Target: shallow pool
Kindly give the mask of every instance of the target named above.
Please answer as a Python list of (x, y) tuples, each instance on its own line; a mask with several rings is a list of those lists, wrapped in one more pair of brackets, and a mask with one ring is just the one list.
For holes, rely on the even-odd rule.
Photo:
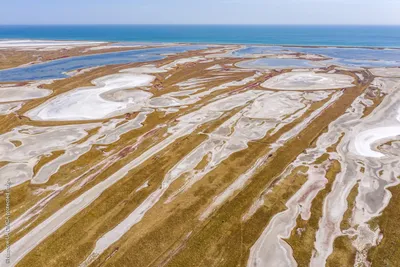
[(389, 67), (400, 66), (400, 49), (379, 49), (357, 48), (338, 48), (332, 47), (324, 48), (296, 47), (289, 47), (287, 48), (293, 51), (306, 53), (313, 54), (318, 54), (333, 58), (333, 62), (337, 62), (342, 65), (364, 67)]
[(199, 46), (191, 45), (189, 46), (177, 46), (146, 49), (118, 52), (99, 54), (94, 55), (73, 57), (55, 60), (43, 63), (22, 67), (8, 69), (0, 71), (0, 81), (24, 81), (31, 80), (54, 79), (67, 77), (65, 73), (73, 70), (106, 65), (131, 63), (138, 62), (145, 62), (163, 59), (166, 54), (180, 53), (188, 51), (204, 49), (208, 46)]
[(239, 57), (243, 57), (255, 55), (264, 54), (279, 54), (294, 53), (291, 51), (286, 51), (286, 49), (282, 47), (276, 46), (248, 46), (232, 52), (232, 56)]
[(374, 60), (361, 60), (341, 59), (331, 60), (330, 62), (335, 65), (338, 65), (352, 67), (363, 67), (367, 68), (380, 67), (396, 67), (400, 66), (400, 62), (394, 61)]

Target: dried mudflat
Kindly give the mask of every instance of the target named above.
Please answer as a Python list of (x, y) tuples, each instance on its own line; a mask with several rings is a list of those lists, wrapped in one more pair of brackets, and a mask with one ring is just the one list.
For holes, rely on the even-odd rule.
[[(400, 241), (400, 232), (390, 218), (398, 215), (400, 166), (400, 80), (397, 68), (379, 68), (371, 69), (329, 66), (315, 68), (313, 64), (304, 69), (293, 70), (290, 64), (273, 68), (243, 68), (244, 57), (290, 57), (294, 61), (318, 55), (293, 54), (279, 47), (244, 47), (225, 45), (206, 49), (180, 50), (146, 62), (98, 66), (85, 69), (72, 69), (69, 77), (52, 80), (5, 82), (0, 85), (0, 195), (11, 193), (10, 234), (5, 227), (0, 230), (0, 237), (11, 244), (10, 264), (18, 266), (359, 266), (398, 266), (399, 252), (390, 245)], [(43, 50), (39, 47), (71, 45), (43, 42), (29, 45), (39, 53), (63, 54), (53, 49)], [(0, 249), (1, 264), (5, 263), (8, 251), (3, 241)], [(105, 50), (91, 44), (86, 50), (101, 53)], [(7, 46), (20, 52), (22, 43)], [(7, 219), (4, 204), (0, 214), (2, 221)]]
[[(94, 120), (112, 117), (126, 113), (138, 111), (145, 105), (147, 100), (153, 95), (143, 90), (132, 90), (133, 88), (149, 86), (154, 79), (152, 76), (143, 74), (116, 74), (99, 78), (93, 81), (94, 86), (87, 88), (79, 88), (53, 98), (40, 106), (24, 114), (34, 120), (50, 121), (54, 120), (59, 121)], [(120, 102), (118, 98), (122, 98)]]

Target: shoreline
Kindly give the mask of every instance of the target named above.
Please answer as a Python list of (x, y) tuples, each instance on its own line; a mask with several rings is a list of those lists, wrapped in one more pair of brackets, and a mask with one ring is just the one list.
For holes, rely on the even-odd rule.
[[(317, 45), (295, 44), (284, 44), (262, 43), (244, 43), (240, 42), (236, 43), (212, 42), (204, 42), (200, 41), (196, 42), (181, 42), (175, 41), (165, 42), (161, 41), (139, 40), (132, 41), (116, 40), (109, 40), (105, 39), (101, 40), (93, 39), (71, 39), (60, 39), (52, 38), (54, 39), (40, 38), (31, 39), (15, 38), (0, 38), (0, 42), (5, 41), (45, 41), (52, 42), (50, 41), (59, 42), (80, 42), (84, 43), (87, 42), (87, 46), (95, 45), (94, 41), (99, 43), (97, 44), (109, 45), (123, 43), (128, 43), (134, 45), (142, 44), (147, 45), (155, 44), (164, 45), (228, 45), (240, 45), (255, 46), (278, 47), (291, 48), (289, 47), (298, 48), (332, 48), (347, 49), (351, 48), (358, 49), (385, 50), (400, 50), (400, 46), (363, 46), (341, 45), (327, 45), (323, 44)], [(0, 50), (18, 48), (18, 46), (11, 46), (3, 49), (0, 45)]]

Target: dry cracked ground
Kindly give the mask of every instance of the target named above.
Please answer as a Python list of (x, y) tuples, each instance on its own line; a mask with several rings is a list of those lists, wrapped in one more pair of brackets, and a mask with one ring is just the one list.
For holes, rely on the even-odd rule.
[[(379, 60), (350, 64), (328, 55), (273, 47), (252, 48), (236, 45), (213, 45), (184, 50), (174, 50), (179, 44), (120, 46), (108, 43), (38, 42), (17, 44), (0, 42), (0, 135), (0, 239), (0, 266), (310, 266), (400, 266), (400, 211), (400, 69), (395, 66), (388, 67)], [(139, 60), (125, 61), (130, 56), (123, 54), (123, 60), (108, 61), (109, 57), (134, 50)], [(96, 57), (96, 64), (86, 65), (88, 55)], [(77, 61), (82, 65), (64, 67)], [(371, 49), (371, 53), (382, 51)]]

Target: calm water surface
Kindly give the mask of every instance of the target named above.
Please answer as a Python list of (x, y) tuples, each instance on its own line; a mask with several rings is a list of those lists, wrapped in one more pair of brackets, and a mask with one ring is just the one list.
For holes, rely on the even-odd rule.
[(164, 54), (177, 53), (194, 50), (205, 49), (207, 46), (199, 46), (193, 45), (191, 46), (183, 46), (167, 47), (147, 49), (100, 54), (85, 56), (74, 57), (50, 61), (48, 62), (22, 67), (4, 70), (0, 71), (0, 81), (20, 81), (31, 80), (54, 79), (68, 77), (65, 73), (73, 70), (98, 66), (139, 62), (148, 62), (165, 58)]
[(112, 41), (122, 42), (127, 41), (150, 42), (180, 42), (213, 43), (256, 44), (289, 45), (318, 45), (341, 46), (362, 46), (385, 47), (400, 47), (400, 26), (334, 26), (280, 25), (75, 25), (25, 26), (21, 25), (15, 26), (4, 25), (0, 27), (0, 39), (10, 38), (17, 39), (83, 40)]

